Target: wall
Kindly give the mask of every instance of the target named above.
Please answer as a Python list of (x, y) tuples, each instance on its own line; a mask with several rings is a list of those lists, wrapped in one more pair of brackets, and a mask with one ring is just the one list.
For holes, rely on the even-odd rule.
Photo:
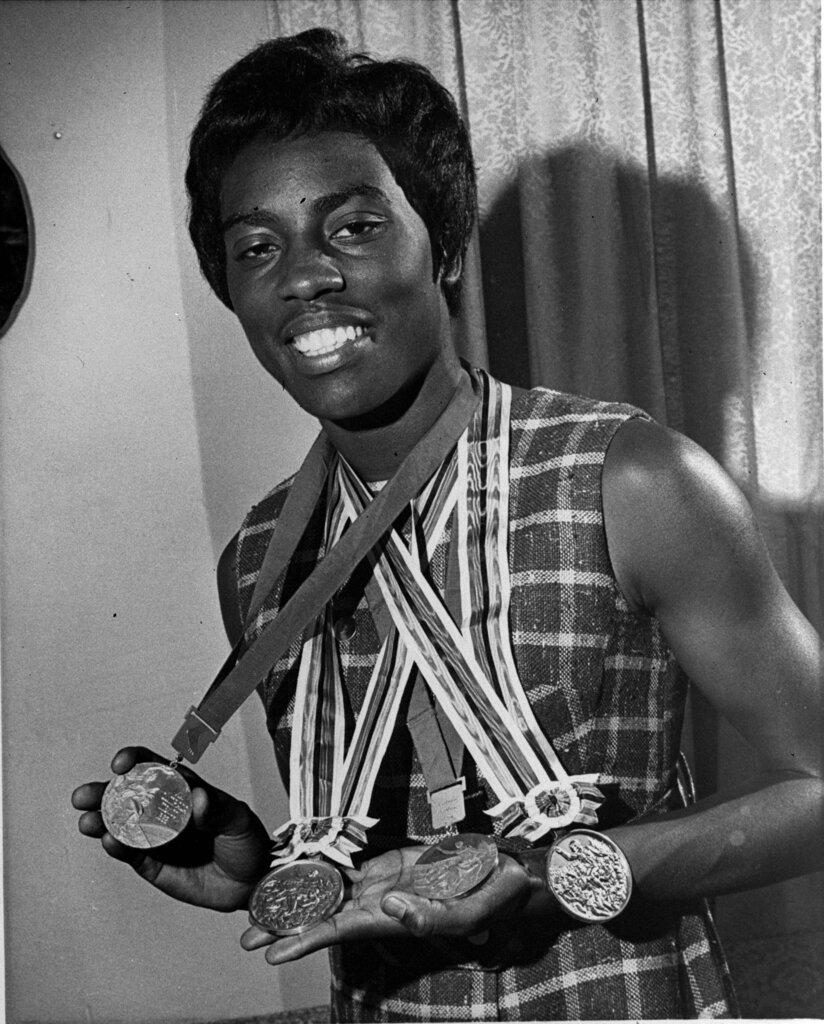
[[(212, 576), (218, 552), (256, 495), (292, 469), (312, 437), (305, 419), (264, 381), (232, 318), (206, 293), (185, 240), (181, 169), (188, 126), (207, 81), (267, 31), (261, 4), (58, 3), (13, 2), (0, 5), (0, 35), (6, 43), (0, 74), (0, 140), (28, 187), (36, 228), (36, 260), (31, 292), (13, 327), (0, 342), (0, 465), (5, 868), (8, 1020), (50, 1023), (226, 1019), (327, 1001), (324, 958), (276, 972), (237, 945), (246, 918), (183, 907), (157, 893), (78, 834), (68, 795), (79, 782), (107, 776), (110, 756), (124, 742), (143, 742), (163, 752), (185, 709), (198, 698), (226, 653)], [(272, 827), (285, 811), (257, 706), (249, 706), (202, 762), (204, 775), (252, 803)], [(167, 48), (176, 67), (167, 75)]]

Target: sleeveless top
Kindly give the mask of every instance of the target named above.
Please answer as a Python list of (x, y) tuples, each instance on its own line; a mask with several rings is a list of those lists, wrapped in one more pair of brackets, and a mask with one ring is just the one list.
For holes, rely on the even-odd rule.
[[(513, 394), (511, 413), (509, 563), (511, 579), (510, 629), (518, 674), (537, 717), (569, 775), (600, 772), (606, 798), (598, 817), (603, 828), (680, 806), (677, 768), (687, 683), (654, 618), (633, 612), (618, 588), (608, 555), (601, 499), (601, 474), (607, 448), (621, 422), (645, 414), (631, 406), (596, 401), (539, 388)], [(704, 901), (676, 907), (633, 900), (629, 909), (607, 926), (555, 920), (525, 933), (516, 923), (494, 929), (483, 947), (451, 938), (447, 947), (413, 939), (352, 943), (332, 949), (332, 1020), (493, 1020), (667, 1018), (732, 1015), (734, 1000), (727, 969)], [(458, 828), (432, 829), (424, 778), (408, 732), (403, 706), (375, 787), (369, 814), (380, 822), (369, 831), (368, 855), (405, 845), (434, 842)], [(365, 599), (366, 566), (360, 566), (333, 600), (349, 725), (358, 714), (380, 645)], [(260, 565), (292, 479), (277, 486), (250, 512), (237, 538), (238, 609), (244, 620)], [(259, 687), (281, 775), (287, 786), (292, 708), (301, 647), (299, 636)], [(324, 549), (324, 509), (320, 506), (308, 524), (295, 555), (246, 633), (252, 641), (316, 564)], [(496, 801), (466, 754), (467, 816), (458, 830), (499, 833), (499, 827), (482, 810)], [(430, 566), (432, 581), (443, 594), (451, 531), (447, 528)], [(496, 834), (502, 849), (518, 847)]]

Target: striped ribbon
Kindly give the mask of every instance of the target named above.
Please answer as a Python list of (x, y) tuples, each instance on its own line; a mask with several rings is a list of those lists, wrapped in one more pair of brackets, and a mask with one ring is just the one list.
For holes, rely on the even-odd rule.
[[(351, 867), (351, 854), (366, 845), (365, 832), (378, 821), (367, 816), (375, 782), (396, 722), (402, 697), (416, 664), (411, 651), (401, 643), (396, 629), (391, 626), (381, 647), (349, 746), (344, 756), (344, 701), (331, 607), (327, 606), (303, 644), (296, 688), (290, 756), (290, 819), (274, 833), (274, 863), (281, 863), (318, 853)], [(431, 558), (457, 501), (457, 469), (454, 457), (446, 460), (410, 506), (411, 542), (415, 550)], [(331, 473), (327, 490), (326, 547), (332, 547), (355, 516), (341, 494), (342, 473)], [(372, 497), (365, 484), (360, 483), (367, 503)]]
[[(367, 817), (373, 787), (396, 722), (402, 696), (415, 666), (475, 760), (499, 801), (486, 813), (500, 818), (504, 831), (533, 843), (550, 831), (573, 823), (594, 826), (602, 797), (595, 774), (570, 777), (535, 718), (517, 672), (509, 632), (510, 581), (507, 556), (509, 523), (509, 430), (511, 389), (479, 372), (482, 397), (480, 410), (459, 440), (456, 457), (447, 459), (410, 508), (410, 537), (407, 543), (396, 525), (367, 556), (391, 623), (381, 648), (348, 751), (343, 755), (343, 693), (330, 609), (321, 614), (303, 647), (296, 697), (291, 751), (290, 820), (275, 833), (277, 862), (316, 851), (347, 864), (375, 820)], [(369, 503), (373, 494), (341, 457), (329, 479), (326, 538), (332, 544)], [(461, 602), (460, 623), (456, 623), (427, 577), (427, 568), (447, 522), (456, 506)]]

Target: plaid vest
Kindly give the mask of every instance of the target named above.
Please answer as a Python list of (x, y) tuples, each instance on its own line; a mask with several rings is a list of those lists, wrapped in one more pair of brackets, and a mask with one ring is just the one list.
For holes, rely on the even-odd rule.
[[(645, 414), (632, 407), (536, 389), (514, 394), (511, 413), (510, 510), (511, 637), (520, 678), (535, 713), (569, 774), (600, 772), (607, 797), (598, 821), (605, 827), (679, 805), (676, 771), (687, 681), (668, 648), (656, 619), (632, 612), (617, 585), (608, 555), (601, 502), (601, 472), (608, 445), (622, 421)], [(448, 951), (417, 940), (351, 944), (331, 951), (333, 1020), (350, 1021), (597, 1019), (729, 1016), (733, 998), (724, 961), (704, 907), (655, 908), (640, 904), (607, 926), (554, 922), (527, 935), (516, 926), (494, 929), (485, 947), (450, 940)], [(369, 833), (369, 854), (413, 843), (432, 843), (455, 828), (432, 830), (424, 778), (408, 733), (403, 706), (373, 794), (370, 815), (381, 820)], [(366, 566), (360, 566), (333, 600), (343, 677), (352, 719), (358, 714), (380, 645), (364, 596)], [(291, 481), (287, 479), (252, 509), (239, 534), (237, 564), (240, 613), (245, 616), (259, 568)], [(282, 777), (287, 784), (292, 708), (301, 644), (298, 637), (259, 688)], [(309, 573), (324, 550), (322, 507), (308, 524), (296, 554), (247, 632), (252, 640)], [(463, 767), (468, 782), (467, 815), (460, 831), (499, 832), (483, 809), (496, 801), (467, 755)], [(443, 592), (451, 532), (448, 527), (430, 566), (432, 582)]]

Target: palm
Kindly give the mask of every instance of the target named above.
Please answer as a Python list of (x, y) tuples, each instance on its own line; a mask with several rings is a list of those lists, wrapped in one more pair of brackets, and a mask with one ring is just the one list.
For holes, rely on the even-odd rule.
[(372, 925), (389, 934), (403, 934), (404, 930), (397, 920), (386, 915), (381, 907), (382, 898), (392, 891), (413, 892), (412, 879), (412, 867), (427, 847), (416, 846), (393, 850), (366, 861), (359, 871), (348, 872), (351, 887), (340, 910), (331, 920), (346, 932), (362, 926)]
[[(498, 868), (477, 890), (464, 898), (445, 902), (415, 896), (412, 887), (412, 867), (426, 847), (416, 846), (387, 852), (365, 862), (359, 871), (348, 871), (349, 890), (341, 909), (331, 917), (302, 934), (279, 939), (254, 925), (245, 932), (242, 938), (243, 948), (252, 949), (268, 946), (267, 960), (274, 964), (296, 959), (323, 947), (355, 940), (375, 939), (415, 935), (437, 941), (439, 937), (472, 936), (488, 927), (492, 922), (507, 919), (520, 912), (529, 897), (529, 885), (526, 875), (518, 865), (507, 857), (502, 857)], [(407, 910), (397, 917), (386, 912), (385, 898), (391, 894), (399, 894)]]

